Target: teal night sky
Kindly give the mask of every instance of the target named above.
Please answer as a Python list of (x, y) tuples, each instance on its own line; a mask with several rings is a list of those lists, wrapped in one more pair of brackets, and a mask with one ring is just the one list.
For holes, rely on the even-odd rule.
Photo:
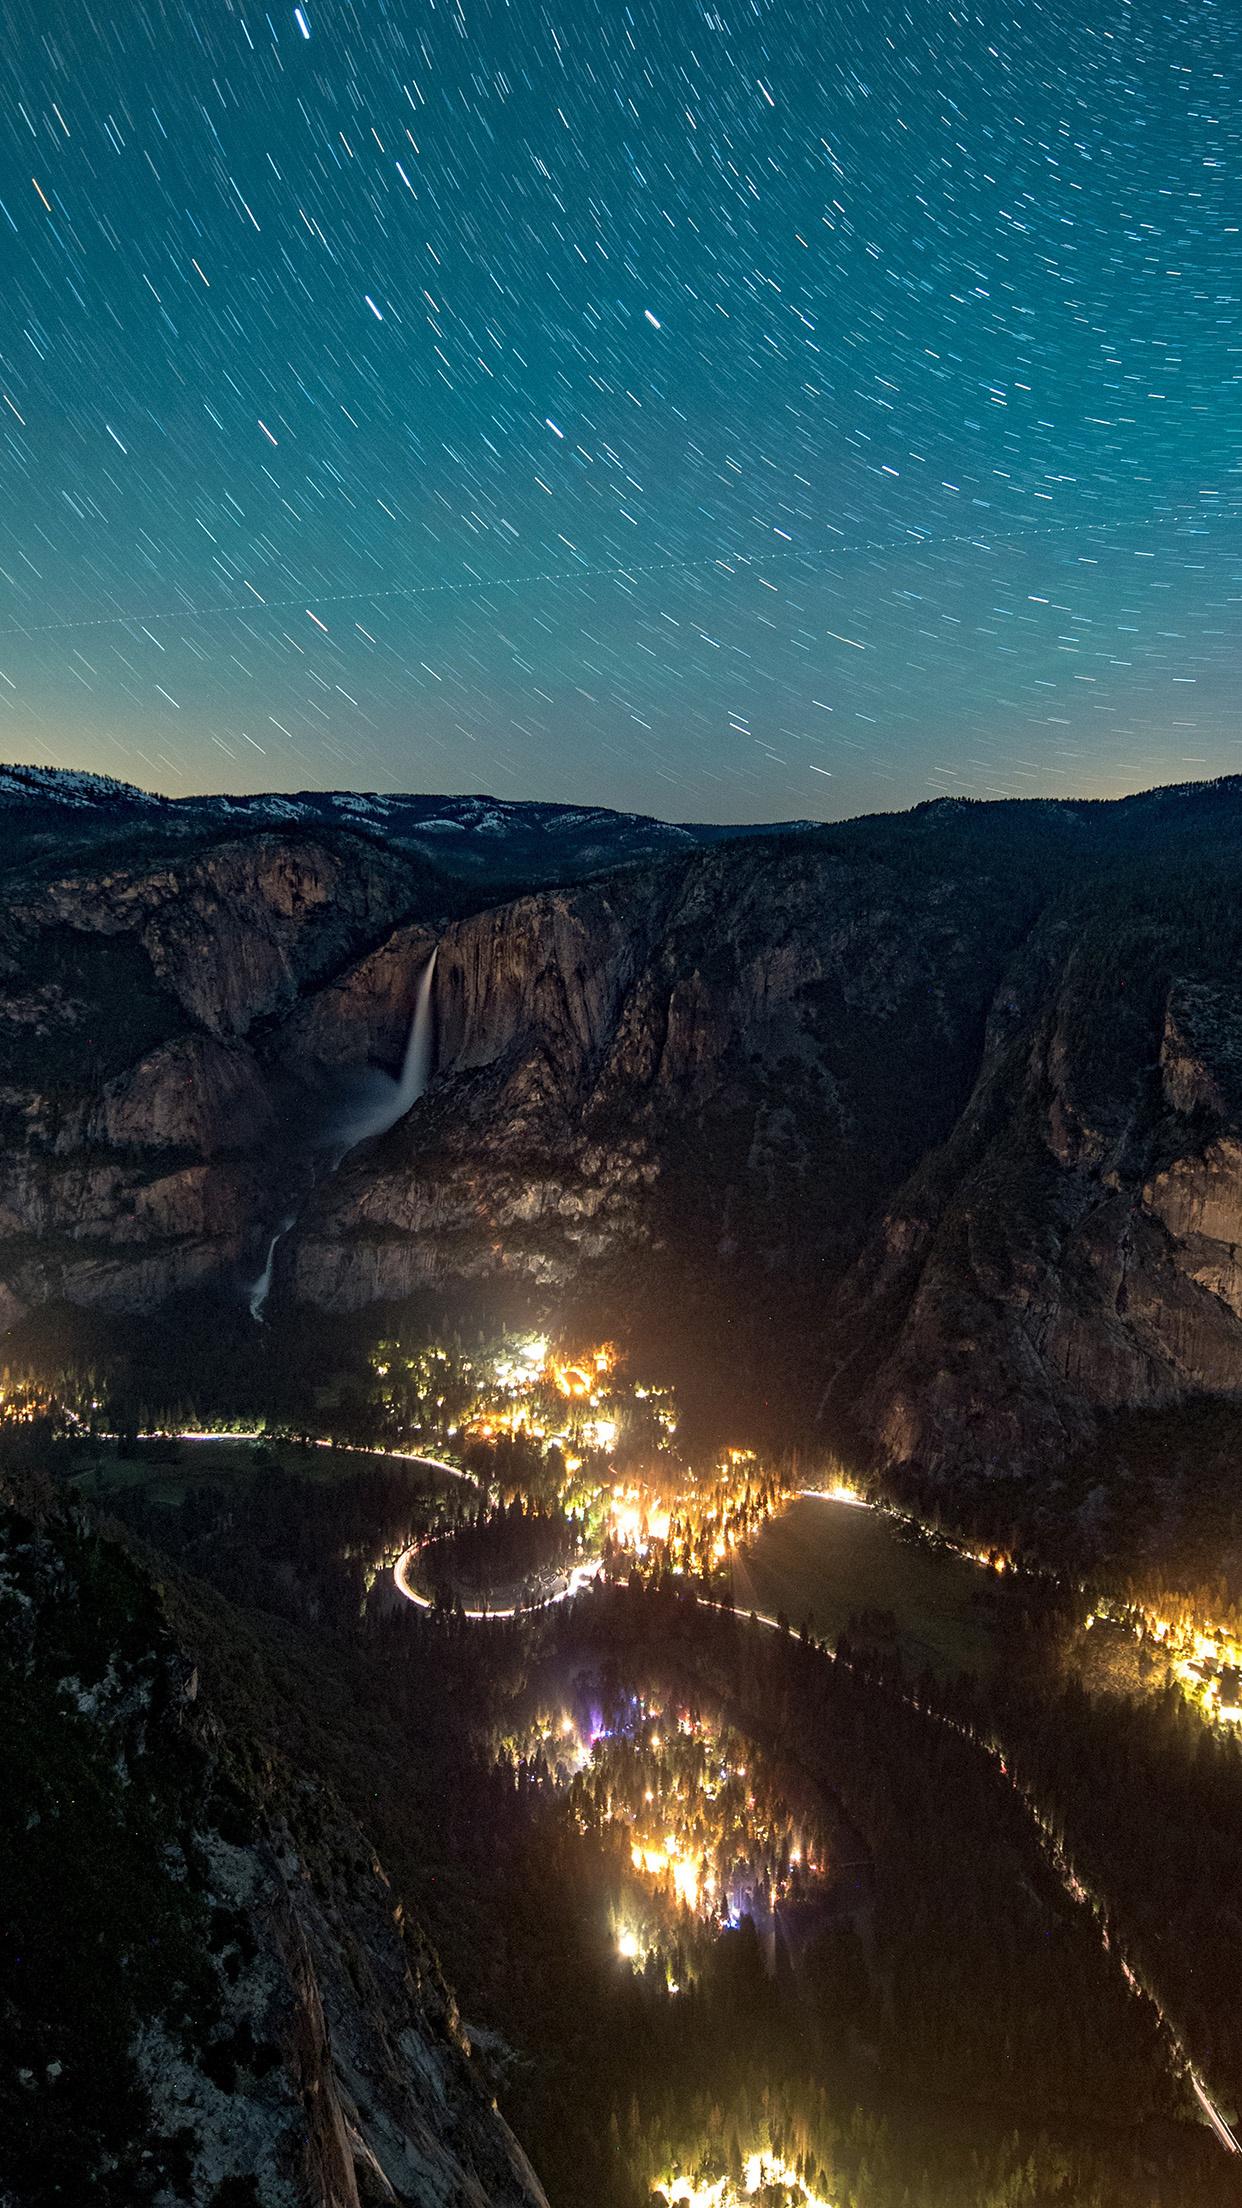
[(304, 6), (9, 4), (0, 108), (0, 755), (98, 769), (163, 789), (429, 788), (611, 804), (681, 818), (833, 817), (947, 792), (1096, 795), (1241, 769), (1242, 21), (1218, 6), (925, 6), (789, 0), (594, 6), (591, 0), (305, 0)]

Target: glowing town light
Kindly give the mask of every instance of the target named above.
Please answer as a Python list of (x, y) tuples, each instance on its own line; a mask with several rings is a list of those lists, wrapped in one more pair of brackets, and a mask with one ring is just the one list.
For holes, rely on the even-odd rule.
[(525, 1344), (521, 1350), (520, 1355), (527, 1364), (534, 1367), (540, 1367), (544, 1364), (547, 1354), (547, 1339), (538, 1339)]
[(698, 2187), (685, 2177), (666, 2177), (661, 2187), (673, 2208), (734, 2208), (734, 2204), (747, 2200), (769, 2188), (785, 2190), (798, 2204), (798, 2208), (832, 2208), (832, 2204), (819, 2195), (806, 2189), (799, 2178), (797, 2168), (772, 2153), (752, 2154), (745, 2163), (740, 2184), (725, 2178)]
[(649, 1875), (659, 1876), (668, 1868), (669, 1856), (665, 1850), (635, 1846), (630, 1850), (634, 1868), (646, 1871)]
[(696, 1909), (698, 1901), (700, 1865), (696, 1859), (684, 1859), (673, 1863), (673, 1882), (677, 1898), (689, 1909)]

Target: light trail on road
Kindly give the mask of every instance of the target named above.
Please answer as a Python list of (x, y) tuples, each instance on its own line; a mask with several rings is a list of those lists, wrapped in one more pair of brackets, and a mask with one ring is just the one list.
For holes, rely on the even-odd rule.
[(1211, 2100), (1196, 2072), (1191, 2067), (1189, 2074), (1192, 2087), (1214, 2133), (1229, 2153), (1238, 2154), (1242, 2149), (1234, 2132)]
[[(324, 1437), (308, 1437), (310, 1447), (337, 1451), (341, 1453), (373, 1458), (380, 1462), (395, 1462), (417, 1465), (478, 1486), (475, 1476), (459, 1466), (418, 1453), (369, 1448), (364, 1445), (340, 1444)], [(233, 1428), (220, 1430), (174, 1430), (156, 1429), (144, 1430), (135, 1437), (139, 1440), (174, 1440), (188, 1442), (219, 1442), (238, 1441), (275, 1443), (277, 1438), (266, 1428)]]
[[(511, 1620), (516, 1617), (531, 1614), (539, 1608), (574, 1598), (595, 1582), (600, 1566), (600, 1559), (596, 1558), (573, 1568), (565, 1587), (531, 1604), (500, 1608), (462, 1608), (461, 1615), (472, 1620)], [(434, 1600), (419, 1593), (410, 1584), (408, 1575), (424, 1544), (418, 1543), (406, 1549), (393, 1567), (394, 1581), (399, 1593), (420, 1609), (431, 1612), (435, 1607)]]

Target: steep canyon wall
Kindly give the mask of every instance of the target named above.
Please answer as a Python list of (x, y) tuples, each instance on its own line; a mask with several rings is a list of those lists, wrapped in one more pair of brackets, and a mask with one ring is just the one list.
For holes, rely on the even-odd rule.
[[(275, 1258), (273, 1300), (343, 1314), (420, 1291), (506, 1284), (551, 1314), (606, 1307), (645, 1338), (760, 1383), (772, 1371), (805, 1424), (932, 1475), (1028, 1468), (1062, 1454), (1106, 1410), (1242, 1389), (1242, 1015), (1232, 917), (1240, 800), (1231, 785), (1216, 799), (1122, 808), (927, 808), (893, 822), (725, 843), (455, 916), (438, 913), (419, 858), (364, 838), (261, 831), (166, 862), (11, 881), (0, 901), (0, 1113), (0, 1317), (10, 1324), (50, 1298), (132, 1313), (208, 1286), (240, 1297), (281, 1215), (297, 1215)], [(432, 1086), (404, 1119), (327, 1171), (308, 1162), (327, 1097), (349, 1068), (401, 1065), (418, 979), (434, 946), (436, 1051)]]

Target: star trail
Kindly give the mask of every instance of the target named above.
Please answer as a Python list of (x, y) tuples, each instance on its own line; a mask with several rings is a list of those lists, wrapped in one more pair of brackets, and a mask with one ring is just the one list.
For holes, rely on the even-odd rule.
[(866, 0), (633, 5), (307, 0), (299, 8), (125, 1), (111, 13), (59, 4), (4, 10), (6, 73), (0, 96), (0, 751), (15, 760), (95, 768), (163, 789), (436, 788), (611, 804), (685, 818), (835, 817), (933, 794), (1102, 794), (1240, 769), (1242, 391), (1242, 24), (1218, 6), (897, 7)]

